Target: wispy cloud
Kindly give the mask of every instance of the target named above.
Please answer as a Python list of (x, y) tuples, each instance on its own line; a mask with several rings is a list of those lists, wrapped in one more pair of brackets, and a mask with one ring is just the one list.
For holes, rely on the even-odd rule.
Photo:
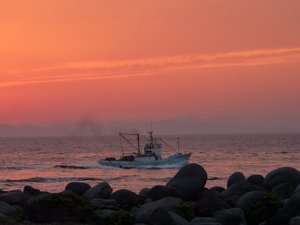
[(71, 81), (90, 80), (113, 79), (120, 78), (159, 75), (163, 74), (167, 72), (196, 69), (204, 69), (226, 67), (246, 67), (262, 65), (270, 65), (300, 62), (300, 48), (280, 48), (278, 49), (263, 49), (244, 51), (210, 54), (181, 55), (141, 59), (109, 61), (95, 61), (73, 62), (68, 62), (44, 68), (34, 68), (28, 71), (17, 71), (7, 72), (0, 80), (0, 87), (4, 87), (42, 83), (61, 82)]

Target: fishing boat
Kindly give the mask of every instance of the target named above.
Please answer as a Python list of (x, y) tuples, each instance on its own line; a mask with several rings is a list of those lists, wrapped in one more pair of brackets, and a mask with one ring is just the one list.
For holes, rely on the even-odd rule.
[[(124, 154), (122, 145), (121, 141), (121, 147), (123, 154), (118, 160), (114, 157), (110, 157), (99, 161), (99, 165), (106, 167), (129, 168), (164, 168), (181, 167), (187, 164), (191, 154), (190, 152), (187, 153), (179, 151), (179, 137), (177, 143), (177, 153), (173, 154), (168, 157), (164, 158), (162, 152), (163, 152), (162, 143), (171, 147), (168, 143), (167, 143), (161, 138), (153, 138), (153, 131), (150, 131), (149, 134), (150, 137), (144, 146), (143, 153), (141, 152), (140, 143), (140, 135), (136, 133), (129, 134), (127, 133), (119, 133), (120, 140), (124, 140), (128, 143), (137, 151), (129, 155)], [(127, 137), (128, 135), (132, 136), (136, 136), (137, 142), (137, 146), (130, 141)]]

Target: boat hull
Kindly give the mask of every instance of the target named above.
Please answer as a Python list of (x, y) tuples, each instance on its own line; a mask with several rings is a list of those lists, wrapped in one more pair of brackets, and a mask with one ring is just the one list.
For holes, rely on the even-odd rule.
[(131, 161), (115, 160), (100, 160), (99, 163), (102, 166), (106, 167), (123, 168), (168, 168), (181, 167), (187, 164), (189, 159), (191, 155), (191, 153), (178, 153), (180, 154), (173, 155), (165, 159), (157, 160), (141, 161), (135, 160)]

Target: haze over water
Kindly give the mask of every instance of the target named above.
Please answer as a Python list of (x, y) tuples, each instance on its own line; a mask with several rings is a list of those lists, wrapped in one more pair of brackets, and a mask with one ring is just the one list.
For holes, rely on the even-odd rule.
[[(153, 169), (114, 169), (102, 168), (96, 163), (99, 159), (111, 156), (117, 156), (121, 155), (119, 138), (115, 136), (107, 136), (103, 137), (66, 137), (34, 138), (0, 138), (0, 145), (1, 158), (0, 163), (0, 188), (6, 190), (22, 189), (26, 184), (42, 190), (58, 192), (62, 191), (68, 182), (75, 181), (83, 181), (93, 185), (99, 182), (108, 181), (115, 190), (125, 188), (138, 192), (144, 187), (151, 187), (158, 184), (164, 184), (179, 170), (175, 168)], [(290, 166), (300, 169), (300, 134), (245, 134), (241, 135), (198, 135), (181, 137), (181, 151), (189, 151), (193, 153), (190, 162), (199, 163), (208, 171), (209, 180), (206, 186), (211, 187), (216, 185), (225, 186), (227, 177), (234, 172), (241, 171), (247, 176), (254, 174), (260, 174), (264, 175), (271, 170), (283, 166)], [(176, 146), (176, 136), (165, 136), (164, 140)], [(174, 150), (165, 148), (165, 155), (173, 154)]]

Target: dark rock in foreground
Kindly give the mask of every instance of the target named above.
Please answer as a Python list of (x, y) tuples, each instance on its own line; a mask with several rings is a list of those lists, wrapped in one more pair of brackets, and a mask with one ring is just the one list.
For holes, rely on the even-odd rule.
[(183, 200), (190, 200), (196, 197), (203, 189), (207, 181), (207, 174), (203, 167), (197, 164), (190, 164), (180, 169), (174, 177), (167, 183), (167, 187), (171, 187), (178, 191), (178, 192), (180, 196)]
[(265, 178), (260, 175), (252, 175), (246, 179), (244, 174), (240, 172), (233, 173), (228, 180), (228, 188), (218, 187), (206, 189), (207, 174), (202, 166), (195, 164), (189, 164), (179, 170), (177, 174), (165, 185), (157, 185), (151, 188), (145, 188), (138, 194), (126, 189), (118, 190), (114, 192), (107, 182), (100, 183), (93, 187), (86, 183), (76, 182), (69, 183), (63, 192), (54, 194), (41, 191), (30, 186), (25, 186), (23, 191), (0, 192), (0, 224), (13, 225), (26, 225), (43, 224), (60, 225), (64, 224), (71, 225), (81, 225), (85, 224), (98, 225), (300, 225), (300, 172), (293, 168), (285, 167), (273, 170)]
[(264, 184), (265, 185), (270, 188), (272, 188), (280, 184), (285, 183), (290, 183), (295, 189), (300, 182), (300, 172), (297, 170), (293, 168), (289, 167), (281, 167), (283, 168), (279, 168), (272, 171), (265, 177)]
[(102, 182), (93, 187), (89, 189), (84, 193), (84, 197), (89, 198), (87, 199), (102, 198), (109, 198), (111, 197), (112, 189), (108, 183), (106, 182)]
[(88, 191), (91, 187), (89, 184), (81, 182), (72, 182), (68, 184), (65, 188), (65, 190), (69, 190), (76, 194), (81, 195), (82, 195)]

